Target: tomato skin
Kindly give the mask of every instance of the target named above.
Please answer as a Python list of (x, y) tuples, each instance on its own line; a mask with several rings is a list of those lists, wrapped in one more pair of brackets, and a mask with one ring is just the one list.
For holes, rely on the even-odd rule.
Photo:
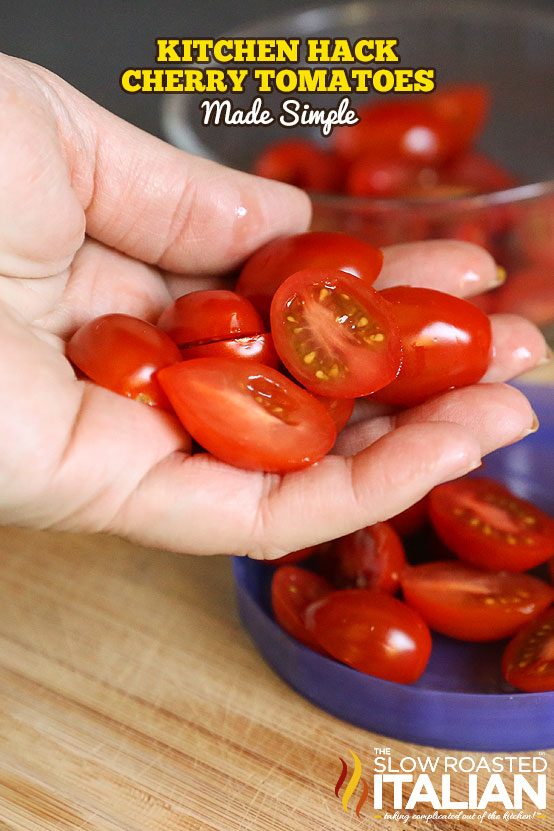
[(505, 649), (502, 660), (502, 670), (505, 680), (519, 690), (526, 692), (537, 692), (554, 691), (554, 608), (551, 607), (520, 630), (510, 642)]
[(402, 196), (411, 188), (417, 186), (418, 176), (418, 170), (412, 165), (401, 160), (376, 158), (372, 155), (362, 155), (350, 165), (347, 176), (345, 189), (347, 194), (358, 197), (389, 198)]
[(504, 572), (489, 573), (455, 561), (437, 561), (405, 569), (401, 576), (401, 586), (406, 603), (417, 611), (432, 629), (450, 637), (471, 642), (484, 642), (497, 640), (511, 636), (529, 620), (537, 616), (553, 602), (554, 592), (546, 583), (529, 575)]
[(318, 545), (314, 545), (295, 551), (273, 560), (267, 560), (261, 561), (266, 565), (277, 567), (284, 565), (294, 565), (310, 558), (319, 547)]
[(333, 657), (364, 673), (388, 680), (407, 684), (415, 682), (425, 670), (431, 651), (431, 636), (428, 628), (419, 615), (400, 601), (384, 593), (362, 589), (351, 589), (334, 592), (325, 596), (308, 607), (305, 613), (306, 628), (319, 645)]
[(458, 156), (441, 170), (441, 181), (467, 187), (478, 193), (488, 193), (508, 189), (517, 185), (517, 179), (508, 171), (503, 168), (496, 162), (485, 155), (474, 151), (470, 151), (462, 155)]
[(268, 317), (272, 298), (277, 289), (285, 279), (295, 272), (310, 268), (322, 268), (345, 271), (371, 285), (377, 277), (382, 267), (383, 257), (381, 250), (346, 234), (320, 231), (278, 238), (259, 248), (246, 262), (240, 274), (236, 288), (238, 293), (247, 297), (264, 316)]
[(158, 373), (158, 378), (177, 415), (193, 438), (210, 453), (223, 461), (240, 468), (273, 472), (283, 472), (300, 469), (321, 459), (333, 446), (336, 436), (334, 424), (326, 409), (308, 393), (271, 367), (229, 358), (201, 358), (179, 363)]
[(389, 522), (395, 530), (401, 536), (410, 536), (422, 530), (426, 523), (428, 518), (428, 496), (426, 496), (394, 517), (390, 518)]
[(372, 155), (376, 158), (402, 160), (424, 165), (441, 164), (453, 155), (457, 142), (455, 131), (452, 126), (439, 117), (423, 102), (396, 102), (379, 103), (365, 108), (358, 108), (359, 121), (356, 125), (336, 128), (334, 132), (336, 150), (339, 156), (350, 161), (365, 155)]
[(402, 358), (399, 337), (388, 305), (378, 293), (353, 276), (344, 272), (313, 269), (293, 274), (284, 281), (276, 292), (271, 305), (271, 328), (277, 352), (288, 371), (314, 394), (337, 398), (353, 398), (368, 394), (388, 384), (398, 373)]
[(334, 423), (336, 428), (337, 434), (341, 432), (348, 422), (353, 412), (355, 401), (350, 399), (335, 399), (316, 395), (315, 398), (326, 408)]
[(163, 311), (157, 325), (165, 331), (178, 346), (182, 347), (241, 337), (250, 337), (264, 333), (265, 328), (262, 320), (256, 310), (247, 299), (233, 292), (225, 290), (201, 290), (191, 292), (179, 298)]
[(223, 340), (205, 344), (181, 348), (182, 361), (197, 358), (222, 357), (235, 358), (243, 361), (260, 363), (275, 368), (279, 367), (279, 358), (274, 346), (272, 337), (270, 333), (266, 333), (259, 335), (229, 340)]
[(167, 335), (155, 326), (131, 316), (117, 313), (100, 316), (86, 323), (77, 330), (67, 344), (66, 353), (71, 362), (92, 381), (119, 394), (153, 406), (172, 409), (154, 374), (160, 369), (180, 361), (179, 350)]
[(432, 396), (454, 388), (473, 384), (481, 379), (488, 367), (491, 351), (491, 328), (489, 319), (482, 311), (467, 301), (432, 289), (400, 286), (380, 291), (381, 296), (393, 305), (393, 312), (401, 337), (403, 359), (400, 371), (396, 379), (375, 396), (379, 401), (402, 406), (410, 406), (423, 402)]
[(458, 84), (450, 86), (445, 86), (424, 99), (434, 114), (442, 121), (450, 127), (453, 138), (453, 154), (458, 154), (468, 147), (480, 133), (490, 109), (490, 93), (483, 85)]
[(277, 569), (273, 576), (271, 586), (271, 602), (274, 615), (277, 621), (285, 631), (297, 640), (316, 651), (321, 652), (321, 648), (308, 631), (304, 621), (304, 613), (309, 605), (325, 596), (332, 590), (328, 583), (320, 576), (311, 571), (293, 566), (287, 565)]
[(429, 499), (429, 513), (432, 524), (441, 539), (461, 560), (482, 569), (503, 570), (516, 573), (528, 570), (548, 560), (554, 553), (554, 520), (528, 501), (519, 498), (498, 482), (487, 478), (467, 478), (437, 486), (431, 493)]
[(322, 572), (337, 589), (348, 589), (352, 588), (376, 590), (393, 594), (398, 590), (400, 583), (400, 573), (406, 565), (406, 558), (401, 540), (390, 524), (385, 521), (365, 528), (337, 540), (331, 550), (323, 554), (320, 560)]
[(289, 139), (269, 144), (260, 154), (254, 163), (253, 171), (256, 175), (290, 184), (303, 189), (319, 192), (329, 192), (336, 191), (341, 183), (341, 168), (331, 154), (327, 152), (311, 141), (299, 139)]

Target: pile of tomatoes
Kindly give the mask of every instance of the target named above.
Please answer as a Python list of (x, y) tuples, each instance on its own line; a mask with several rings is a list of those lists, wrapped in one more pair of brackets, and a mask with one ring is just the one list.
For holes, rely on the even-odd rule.
[[(424, 671), (432, 650), (431, 630), (454, 639), (474, 642), (499, 641), (499, 661), (505, 680), (516, 689), (532, 692), (554, 690), (554, 591), (541, 575), (525, 573), (554, 557), (554, 520), (527, 501), (520, 499), (500, 484), (488, 478), (465, 478), (436, 487), (424, 500), (388, 522), (379, 523), (328, 544), (290, 554), (276, 562), (271, 588), (272, 608), (277, 621), (292, 636), (310, 648), (338, 660), (362, 672), (395, 682), (414, 683)], [(401, 590), (403, 601), (393, 596)]]
[(389, 405), (411, 406), (449, 389), (478, 382), (488, 367), (491, 347), (490, 321), (482, 311), (466, 301), (434, 290), (401, 286), (377, 292), (372, 286), (382, 265), (382, 251), (344, 234), (314, 232), (273, 240), (253, 254), (243, 267), (235, 290), (196, 291), (180, 297), (163, 312), (157, 325), (120, 314), (105, 315), (86, 324), (71, 337), (66, 353), (75, 366), (92, 381), (147, 404), (173, 410), (197, 445), (222, 460), (240, 468), (277, 472), (293, 471), (318, 461), (332, 449), (338, 433), (347, 423), (357, 398), (370, 396)]

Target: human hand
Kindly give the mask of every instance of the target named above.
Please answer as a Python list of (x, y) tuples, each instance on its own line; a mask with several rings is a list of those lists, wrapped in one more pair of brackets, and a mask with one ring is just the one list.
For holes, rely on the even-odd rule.
[[(0, 522), (33, 527), (117, 533), (142, 543), (190, 553), (235, 553), (268, 558), (341, 535), (399, 513), (439, 483), (458, 476), (479, 464), (482, 455), (525, 436), (534, 426), (532, 409), (520, 393), (499, 383), (537, 364), (547, 354), (543, 337), (527, 321), (508, 315), (493, 318), (494, 356), (484, 384), (453, 391), (396, 415), (366, 404), (338, 441), (336, 452), (310, 468), (281, 477), (234, 469), (204, 454), (187, 456), (188, 438), (174, 417), (78, 379), (64, 356), (65, 340), (85, 321), (108, 312), (128, 313), (154, 322), (171, 299), (195, 288), (220, 286), (224, 275), (270, 237), (306, 229), (310, 206), (304, 194), (286, 186), (248, 176), (187, 155), (119, 120), (42, 68), (0, 56), (0, 154), (10, 162), (0, 170), (0, 412)], [(446, 241), (388, 248), (377, 288), (401, 282), (434, 287), (460, 295), (478, 293), (496, 283), (496, 267), (489, 255), (471, 245)]]

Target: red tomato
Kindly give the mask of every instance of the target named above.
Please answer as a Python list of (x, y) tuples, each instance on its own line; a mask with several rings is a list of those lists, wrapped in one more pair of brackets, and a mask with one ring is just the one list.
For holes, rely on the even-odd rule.
[(272, 297), (279, 286), (285, 279), (295, 272), (309, 268), (322, 268), (345, 271), (363, 280), (368, 286), (373, 283), (381, 270), (383, 255), (380, 250), (346, 234), (320, 231), (279, 238), (268, 243), (257, 250), (246, 262), (241, 272), (236, 288), (238, 293), (247, 297), (263, 315), (268, 316)]
[(507, 646), (502, 659), (502, 669), (505, 679), (513, 686), (520, 690), (527, 692), (535, 692), (554, 691), (554, 608), (551, 608), (522, 628)]
[(517, 185), (517, 179), (509, 172), (485, 155), (474, 151), (470, 151), (456, 158), (441, 170), (441, 179), (446, 183), (452, 183), (468, 187), (479, 193), (488, 193), (508, 189)]
[(374, 589), (390, 593), (396, 592), (400, 582), (400, 573), (407, 563), (402, 543), (392, 526), (385, 521), (365, 528), (337, 540), (333, 548), (321, 556), (321, 569), (330, 582), (339, 589), (349, 588)]
[(461, 479), (438, 486), (430, 494), (429, 509), (431, 521), (437, 533), (449, 548), (463, 560), (483, 569), (522, 572), (548, 560), (554, 553), (554, 520), (532, 504), (516, 496), (501, 484), (487, 478)]
[(504, 572), (490, 573), (453, 561), (438, 561), (405, 569), (401, 576), (401, 584), (405, 600), (410, 606), (417, 610), (432, 629), (456, 639), (478, 642), (491, 641), (509, 637), (528, 621), (539, 614), (553, 602), (554, 592), (546, 583), (529, 575)]
[(397, 376), (401, 361), (401, 351), (399, 337), (388, 306), (378, 293), (358, 279), (344, 272), (318, 269), (292, 274), (277, 290), (271, 305), (271, 327), (277, 352), (290, 373), (315, 394), (338, 398), (353, 398), (373, 392), (391, 382)]
[(226, 358), (202, 358), (179, 363), (160, 372), (158, 377), (179, 418), (196, 441), (210, 453), (227, 463), (245, 469), (281, 472), (302, 468), (321, 459), (333, 446), (336, 436), (334, 424), (326, 409), (308, 393), (277, 371), (264, 365)]
[(314, 143), (306, 140), (298, 139), (287, 139), (267, 146), (258, 157), (252, 171), (257, 175), (291, 184), (303, 189), (321, 192), (328, 192), (337, 190), (341, 182), (341, 167), (331, 154), (327, 152)]
[(547, 324), (554, 321), (554, 266), (535, 264), (511, 275), (505, 284), (494, 293), (494, 311), (501, 313), (514, 313), (525, 317), (540, 326)]
[(353, 161), (349, 168), (346, 181), (346, 193), (353, 196), (362, 197), (387, 198), (402, 196), (409, 189), (416, 186), (419, 172), (413, 165), (397, 159), (382, 159), (376, 158), (372, 155), (363, 156)]
[(291, 566), (284, 566), (277, 569), (273, 576), (271, 586), (271, 600), (273, 612), (277, 621), (286, 632), (302, 643), (317, 651), (321, 651), (320, 647), (305, 627), (304, 614), (307, 607), (312, 603), (328, 594), (332, 589), (322, 577), (308, 570)]
[(243, 337), (231, 340), (223, 340), (195, 346), (184, 347), (181, 351), (182, 360), (210, 357), (224, 357), (235, 358), (246, 361), (252, 361), (276, 368), (279, 364), (279, 358), (276, 352), (271, 334), (266, 333), (249, 337)]
[(261, 561), (266, 565), (277, 567), (287, 564), (288, 565), (292, 565), (306, 560), (316, 551), (319, 546), (314, 545), (288, 554), (274, 560), (267, 560)]
[(323, 649), (335, 658), (362, 672), (399, 683), (412, 683), (421, 676), (429, 660), (431, 649), (431, 638), (428, 628), (419, 615), (400, 601), (384, 593), (373, 591), (351, 589), (331, 593), (309, 606), (305, 613), (306, 628)]
[(108, 314), (92, 320), (80, 327), (67, 344), (66, 353), (73, 364), (94, 382), (115, 392), (150, 405), (170, 409), (169, 402), (154, 376), (157, 370), (180, 361), (180, 353), (171, 339), (162, 331), (152, 324), (124, 314)]
[(450, 128), (454, 143), (454, 153), (459, 153), (470, 145), (480, 133), (490, 108), (490, 96), (488, 90), (480, 85), (468, 85), (464, 84), (444, 87), (424, 99), (434, 114)]
[(427, 521), (428, 515), (428, 496), (426, 496), (399, 514), (389, 520), (396, 532), (402, 536), (407, 536), (412, 535), (422, 530)]
[(458, 142), (455, 131), (452, 126), (439, 117), (423, 102), (382, 102), (357, 111), (361, 121), (354, 125), (339, 127), (334, 132), (336, 149), (339, 155), (349, 161), (364, 155), (372, 155), (377, 158), (405, 160), (425, 165), (440, 164), (452, 156)]
[(327, 410), (335, 425), (337, 434), (346, 426), (352, 414), (354, 407), (354, 400), (346, 399), (334, 399), (321, 396), (314, 396)]
[(484, 374), (489, 364), (491, 348), (491, 328), (489, 318), (472, 304), (464, 300), (432, 289), (399, 286), (381, 291), (381, 296), (393, 305), (393, 313), (400, 331), (403, 359), (398, 377), (376, 396), (380, 401), (403, 406), (411, 406), (422, 402), (434, 395), (454, 388), (476, 383)]
[(228, 290), (198, 290), (180, 297), (164, 310), (157, 324), (180, 346), (200, 345), (215, 341), (256, 336), (263, 333), (265, 328), (262, 320), (253, 305), (244, 297)]

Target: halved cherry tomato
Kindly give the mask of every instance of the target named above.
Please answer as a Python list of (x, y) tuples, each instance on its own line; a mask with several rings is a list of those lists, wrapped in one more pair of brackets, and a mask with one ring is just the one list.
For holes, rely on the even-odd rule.
[(321, 647), (335, 658), (362, 672), (399, 683), (412, 683), (420, 677), (427, 665), (431, 650), (431, 637), (427, 626), (418, 614), (400, 601), (384, 593), (373, 591), (350, 589), (328, 594), (308, 607), (305, 613), (306, 628)]
[(272, 297), (277, 289), (285, 279), (295, 272), (310, 268), (321, 268), (345, 271), (371, 285), (375, 280), (381, 269), (383, 258), (381, 250), (346, 234), (320, 231), (315, 231), (276, 239), (259, 248), (246, 262), (241, 272), (236, 288), (238, 293), (250, 299), (262, 315), (268, 316)]
[(458, 144), (455, 129), (442, 118), (437, 116), (424, 102), (396, 102), (379, 103), (365, 108), (358, 108), (359, 121), (355, 125), (339, 127), (334, 132), (336, 153), (349, 161), (364, 155), (372, 155), (377, 158), (406, 160), (425, 165), (441, 164), (452, 156)]
[(452, 183), (471, 188), (474, 192), (483, 193), (493, 192), (511, 188), (517, 184), (517, 179), (508, 171), (487, 156), (481, 153), (470, 151), (454, 159), (440, 171), (441, 180), (446, 183)]
[(257, 158), (253, 167), (253, 172), (259, 176), (280, 181), (308, 190), (319, 192), (330, 192), (338, 189), (341, 183), (341, 166), (331, 153), (325, 151), (313, 142), (300, 139), (290, 139), (274, 143), (266, 147)]
[(505, 679), (513, 686), (520, 690), (527, 692), (535, 692), (554, 691), (554, 608), (550, 608), (519, 631), (507, 646), (502, 659), (502, 669)]
[(302, 643), (317, 651), (321, 651), (320, 647), (306, 628), (304, 620), (304, 614), (308, 606), (326, 595), (332, 590), (328, 583), (320, 576), (308, 570), (292, 566), (284, 566), (277, 569), (273, 576), (271, 586), (271, 598), (272, 608), (276, 619), (286, 632)]
[(244, 297), (231, 291), (223, 290), (201, 290), (191, 292), (179, 298), (164, 310), (157, 324), (181, 347), (204, 344), (216, 341), (256, 336), (264, 333), (265, 328), (262, 320), (253, 305)]
[(346, 426), (352, 414), (354, 407), (354, 400), (348, 399), (334, 399), (323, 396), (314, 396), (328, 411), (335, 424), (337, 434)]
[(455, 137), (453, 152), (457, 154), (467, 148), (481, 132), (490, 107), (490, 95), (487, 89), (481, 85), (459, 84), (443, 87), (438, 91), (425, 97), (424, 101), (435, 115), (451, 128), (452, 133)]
[(402, 542), (390, 524), (383, 522), (365, 528), (337, 540), (330, 550), (322, 554), (319, 560), (321, 571), (336, 588), (343, 589), (347, 588), (374, 589), (390, 593), (396, 592), (400, 583), (400, 573), (406, 565), (406, 559)]
[(525, 574), (513, 574), (506, 572), (489, 573), (454, 561), (438, 561), (405, 569), (401, 576), (401, 585), (406, 602), (417, 611), (432, 629), (453, 638), (469, 641), (481, 642), (497, 640), (511, 636), (529, 620), (535, 617), (551, 604), (554, 598), (554, 592), (545, 582)]
[(196, 358), (219, 357), (235, 358), (246, 361), (252, 361), (276, 368), (279, 364), (279, 358), (275, 349), (271, 334), (265, 333), (263, 334), (229, 340), (224, 340), (193, 346), (189, 346), (181, 349), (182, 360), (188, 360)]
[(472, 304), (462, 299), (431, 289), (403, 286), (399, 286), (381, 291), (381, 296), (392, 304), (392, 311), (400, 332), (403, 360), (398, 377), (376, 396), (380, 401), (403, 406), (411, 406), (421, 402), (436, 394), (455, 388), (475, 383), (483, 376), (489, 364), (491, 348), (491, 328), (489, 318)]
[(397, 376), (401, 361), (400, 340), (388, 305), (379, 294), (360, 280), (345, 272), (320, 269), (298, 272), (286, 279), (277, 290), (271, 305), (271, 327), (277, 352), (290, 373), (315, 394), (338, 398), (352, 398), (368, 394), (390, 383)]
[(162, 368), (176, 363), (181, 360), (179, 351), (171, 339), (154, 325), (125, 314), (107, 314), (92, 320), (80, 327), (67, 344), (66, 353), (73, 364), (94, 382), (117, 393), (149, 405), (170, 409), (169, 402), (155, 377), (155, 373)]
[(346, 193), (353, 196), (381, 198), (389, 198), (401, 196), (417, 185), (419, 172), (412, 164), (396, 159), (381, 159), (371, 155), (363, 155), (352, 163), (349, 168), (346, 180)]
[(229, 464), (246, 469), (282, 472), (301, 468), (320, 460), (333, 446), (336, 436), (334, 424), (326, 409), (308, 393), (271, 367), (230, 358), (202, 358), (179, 363), (159, 373), (158, 378), (180, 419), (195, 440), (210, 453)]
[(460, 559), (484, 569), (518, 572), (525, 571), (547, 561), (554, 553), (554, 520), (530, 502), (520, 498), (496, 481), (486, 478), (461, 479), (438, 486), (431, 492), (429, 500), (429, 512), (432, 523), (437, 533), (449, 548), (455, 552)]
[(407, 536), (412, 535), (422, 530), (428, 518), (428, 496), (426, 496), (399, 514), (389, 520), (396, 532), (402, 536)]

